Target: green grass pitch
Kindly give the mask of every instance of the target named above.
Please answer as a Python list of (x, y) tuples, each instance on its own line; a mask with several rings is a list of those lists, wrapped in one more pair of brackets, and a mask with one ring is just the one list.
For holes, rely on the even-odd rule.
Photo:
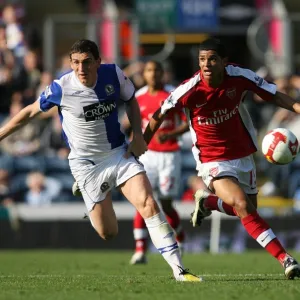
[[(141, 300), (155, 299), (172, 300), (177, 299), (194, 300), (220, 300), (225, 299), (250, 300), (284, 300), (300, 299), (300, 280), (289, 281), (284, 278), (282, 269), (275, 259), (262, 251), (252, 252), (241, 254), (222, 254), (218, 255), (200, 254), (185, 254), (184, 259), (185, 265), (195, 274), (203, 275), (205, 281), (201, 283), (194, 283), (174, 282), (169, 268), (158, 253), (149, 255), (149, 264), (144, 266), (130, 266), (128, 262), (132, 252), (72, 251), (38, 251), (0, 251), (0, 299), (11, 300), (25, 299), (30, 300), (63, 300), (67, 299), (78, 300), (109, 299), (120, 300), (124, 299)], [(296, 257), (300, 255), (296, 253)]]

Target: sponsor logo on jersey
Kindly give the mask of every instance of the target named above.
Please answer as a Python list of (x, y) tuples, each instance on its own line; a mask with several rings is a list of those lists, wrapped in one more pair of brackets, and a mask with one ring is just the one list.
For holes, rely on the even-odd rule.
[(234, 99), (236, 96), (236, 88), (234, 87), (235, 88), (230, 88), (226, 90), (226, 94), (230, 99)]
[(230, 119), (236, 115), (238, 113), (239, 105), (237, 105), (230, 111), (229, 112), (227, 108), (214, 111), (213, 112), (213, 116), (211, 117), (198, 117), (198, 124), (201, 125), (214, 125), (222, 123)]
[(107, 95), (110, 95), (114, 93), (115, 91), (113, 85), (109, 84), (105, 86), (105, 91)]
[(112, 101), (104, 101), (97, 103), (96, 103), (83, 107), (84, 113), (85, 118), (87, 122), (97, 120), (101, 120), (106, 118), (115, 110), (117, 106), (115, 102), (116, 101), (110, 100)]

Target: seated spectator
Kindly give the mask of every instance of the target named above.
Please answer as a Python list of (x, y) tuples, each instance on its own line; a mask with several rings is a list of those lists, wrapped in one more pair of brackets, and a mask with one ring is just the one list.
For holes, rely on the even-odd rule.
[(36, 96), (37, 90), (39, 86), (41, 77), (41, 73), (38, 66), (38, 56), (35, 52), (31, 51), (28, 51), (24, 57), (24, 69), (25, 73), (24, 76), (26, 80), (26, 87), (24, 91), (22, 96), (24, 105), (28, 105), (32, 103), (37, 99)]
[(43, 154), (47, 156), (56, 156), (62, 160), (66, 160), (69, 154), (69, 149), (67, 145), (62, 136), (62, 128), (59, 116), (58, 114), (55, 114), (52, 118), (51, 122), (47, 126), (42, 133), (41, 138), (41, 142)]
[(67, 55), (63, 55), (60, 60), (60, 67), (56, 70), (55, 77), (58, 78), (59, 78), (64, 74), (70, 71), (71, 71), (70, 64), (70, 58), (69, 54), (65, 54)]
[[(43, 171), (44, 167), (44, 159), (39, 155), (41, 147), (40, 134), (41, 129), (43, 122), (37, 118), (32, 122), (18, 131), (14, 133), (0, 143), (0, 149), (2, 153), (1, 160), (1, 165), (6, 167), (13, 171), (18, 173), (22, 173), (34, 170), (39, 170)], [(14, 102), (10, 108), (10, 114), (8, 118), (3, 121), (3, 123), (7, 123), (8, 119), (14, 117), (23, 107), (22, 103), (18, 102)]]
[(22, 62), (24, 56), (26, 51), (23, 30), (17, 19), (15, 8), (11, 5), (7, 5), (3, 10), (2, 14), (6, 27), (7, 44), (8, 48), (12, 50), (13, 51), (15, 56), (18, 60), (20, 62)]
[(39, 172), (32, 172), (27, 175), (26, 182), (29, 190), (25, 194), (25, 202), (30, 205), (36, 205), (34, 206), (45, 205), (49, 205), (54, 202), (59, 200), (59, 196), (62, 188), (60, 183), (54, 178), (46, 177), (43, 173)]
[[(40, 127), (38, 118), (36, 121), (25, 126), (20, 130), (8, 137), (0, 143), (0, 148), (3, 153), (13, 156), (26, 156), (33, 155), (39, 152), (41, 146), (40, 139)], [(5, 123), (12, 118), (23, 108), (22, 104), (18, 102), (14, 102), (10, 108), (10, 116), (2, 122)]]
[(7, 206), (14, 202), (14, 194), (11, 188), (10, 180), (10, 176), (8, 170), (2, 169), (0, 169), (0, 205), (5, 206)]

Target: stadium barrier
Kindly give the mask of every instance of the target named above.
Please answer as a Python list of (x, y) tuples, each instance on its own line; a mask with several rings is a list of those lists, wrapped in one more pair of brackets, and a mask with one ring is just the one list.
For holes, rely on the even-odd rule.
[[(62, 204), (52, 205), (48, 207), (30, 207), (26, 205), (19, 205), (15, 206), (8, 211), (8, 215), (2, 214), (2, 220), (0, 220), (0, 248), (30, 249), (35, 248), (98, 249), (121, 249), (128, 250), (134, 248), (134, 243), (132, 231), (132, 220), (135, 210), (129, 203), (115, 203), (114, 207), (119, 221), (119, 235), (114, 240), (107, 242), (101, 240), (97, 235), (91, 226), (88, 220), (83, 218), (84, 216), (85, 208), (83, 204)], [(186, 248), (186, 252), (193, 252), (210, 251), (214, 253), (225, 252), (241, 252), (247, 249), (258, 249), (261, 247), (253, 240), (248, 236), (238, 219), (234, 217), (230, 217), (223, 214), (213, 213), (211, 217), (204, 221), (200, 228), (193, 228), (189, 222), (190, 214), (193, 209), (193, 203), (176, 203), (176, 206), (183, 220), (183, 226), (186, 232), (187, 237)], [(272, 215), (265, 218), (284, 245), (290, 249), (300, 251), (300, 241), (299, 216), (295, 215)], [(150, 249), (155, 251), (152, 245)]]

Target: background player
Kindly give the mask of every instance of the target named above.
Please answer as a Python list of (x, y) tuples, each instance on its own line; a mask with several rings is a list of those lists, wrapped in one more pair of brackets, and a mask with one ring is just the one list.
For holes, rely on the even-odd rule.
[[(69, 162), (71, 171), (79, 186), (88, 211), (91, 223), (99, 235), (106, 240), (113, 238), (118, 233), (118, 225), (111, 198), (111, 188), (118, 187), (126, 198), (131, 202), (144, 218), (153, 242), (173, 270), (174, 277), (180, 281), (200, 281), (200, 279), (184, 270), (173, 231), (158, 207), (152, 195), (152, 189), (143, 167), (134, 157), (142, 155), (147, 149), (142, 133), (139, 107), (134, 96), (134, 87), (132, 83), (115, 64), (101, 64), (98, 47), (94, 42), (87, 40), (77, 40), (70, 49), (70, 62), (72, 71), (55, 80), (46, 89), (35, 103), (24, 108), (5, 125), (0, 130), (0, 141), (29, 122), (41, 113), (57, 105), (62, 122), (62, 127), (70, 147)], [(118, 119), (118, 107), (116, 103), (123, 99), (133, 132), (132, 142), (127, 146)]]
[[(249, 235), (253, 238), (284, 266), (286, 278), (292, 279), (296, 276), (300, 277), (300, 268), (296, 260), (287, 253), (269, 226), (259, 215), (256, 209), (257, 205), (256, 171), (252, 154), (257, 151), (256, 134), (251, 119), (242, 101), (246, 92), (250, 90), (257, 94), (263, 99), (294, 112), (300, 113), (300, 104), (287, 95), (276, 91), (276, 85), (269, 83), (250, 70), (227, 63), (226, 49), (218, 40), (208, 39), (201, 44), (199, 50), (199, 64), (200, 70), (191, 78), (182, 83), (179, 87), (175, 89), (153, 116), (144, 134), (146, 142), (150, 141), (153, 135), (166, 116), (176, 108), (185, 108), (187, 113), (194, 143), (193, 151), (197, 164), (198, 175), (201, 176), (206, 185), (216, 195), (211, 195), (202, 189), (198, 191), (195, 198), (196, 206), (192, 221), (196, 226), (199, 214), (205, 213), (209, 210), (216, 209), (240, 217), (242, 224)], [(218, 197), (224, 201), (218, 200)]]
[[(182, 250), (184, 239), (184, 233), (180, 223), (180, 218), (177, 212), (172, 205), (173, 198), (178, 195), (178, 189), (180, 185), (181, 165), (181, 157), (177, 137), (188, 130), (188, 126), (185, 116), (181, 110), (175, 110), (172, 114), (168, 115), (148, 146), (148, 151), (140, 157), (140, 161), (143, 163), (152, 187), (158, 194), (158, 198), (169, 223), (175, 232), (178, 245)], [(158, 61), (148, 61), (145, 65), (143, 75), (147, 86), (142, 88), (136, 92), (136, 97), (141, 111), (142, 125), (143, 129), (145, 129), (152, 115), (160, 106), (162, 101), (169, 96), (169, 92), (165, 89), (163, 81), (163, 67)], [(137, 210), (133, 223), (134, 229), (133, 233), (136, 245), (135, 252), (130, 261), (131, 264), (146, 263), (146, 256), (148, 231), (144, 220)], [(128, 118), (124, 118), (123, 124), (126, 129), (129, 125)]]

